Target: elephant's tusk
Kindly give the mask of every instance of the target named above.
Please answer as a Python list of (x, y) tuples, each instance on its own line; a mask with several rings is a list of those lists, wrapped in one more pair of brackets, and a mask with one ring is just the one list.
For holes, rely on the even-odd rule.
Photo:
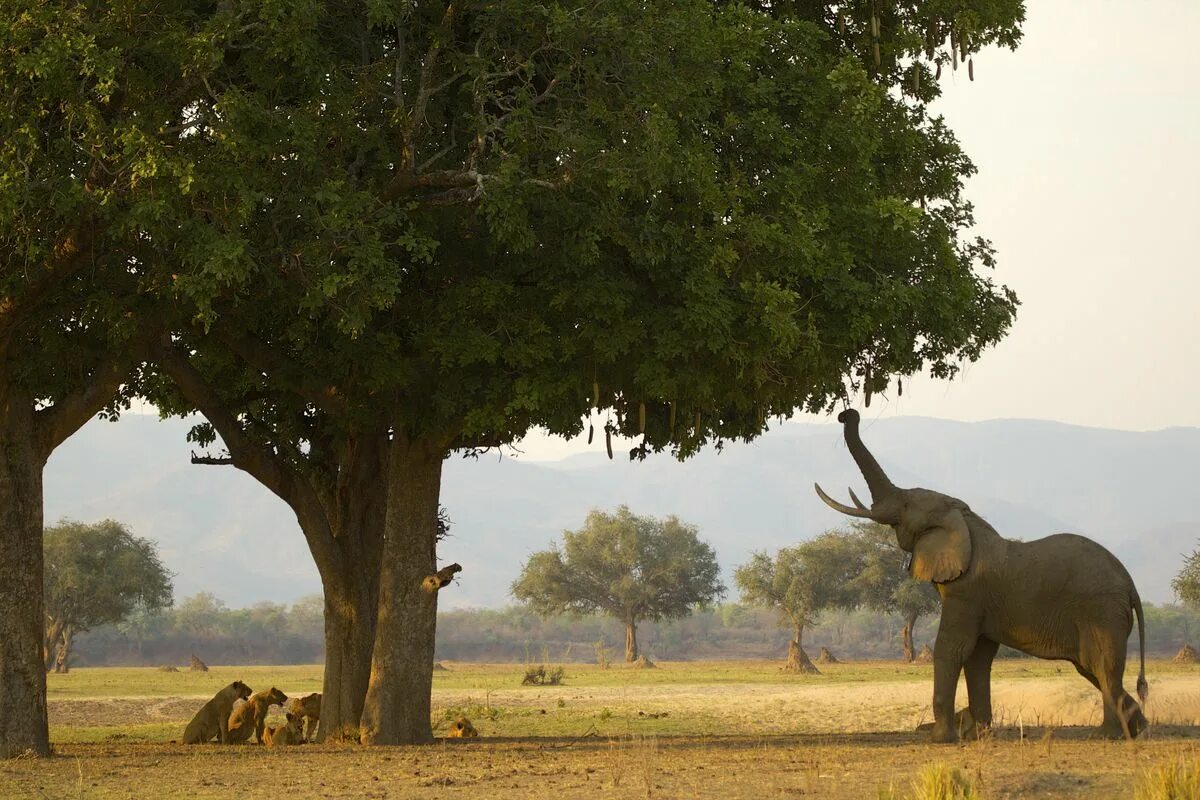
[(851, 498), (855, 505), (860, 509), (864, 510), (868, 510), (867, 508), (857, 496), (854, 492), (853, 489), (848, 487), (848, 491)]
[(870, 511), (865, 509), (851, 507), (840, 503), (834, 500), (826, 494), (818, 484), (814, 483), (814, 487), (817, 493), (824, 502), (832, 508), (846, 515), (861, 518), (874, 519)]

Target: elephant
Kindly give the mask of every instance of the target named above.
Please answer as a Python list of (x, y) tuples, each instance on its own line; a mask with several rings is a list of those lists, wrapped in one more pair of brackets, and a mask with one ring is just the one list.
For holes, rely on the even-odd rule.
[(869, 488), (872, 502), (867, 508), (850, 489), (853, 507), (837, 502), (815, 484), (820, 499), (840, 513), (891, 525), (901, 549), (909, 554), (905, 567), (915, 579), (932, 581), (941, 598), (942, 613), (934, 647), (933, 742), (956, 742), (955, 698), (960, 672), (965, 672), (970, 712), (981, 728), (991, 725), (991, 665), (1001, 643), (1038, 658), (1069, 661), (1103, 696), (1103, 720), (1098, 733), (1107, 738), (1134, 737), (1148, 726), (1140, 704), (1124, 691), (1123, 681), (1132, 610), (1137, 619), (1141, 665), (1137, 681), (1138, 700), (1146, 701), (1144, 616), (1140, 598), (1128, 571), (1116, 557), (1097, 542), (1076, 534), (1058, 534), (1028, 542), (1004, 538), (958, 498), (922, 488), (898, 488), (893, 484), (859, 437), (859, 412), (849, 408), (840, 414), (845, 441)]

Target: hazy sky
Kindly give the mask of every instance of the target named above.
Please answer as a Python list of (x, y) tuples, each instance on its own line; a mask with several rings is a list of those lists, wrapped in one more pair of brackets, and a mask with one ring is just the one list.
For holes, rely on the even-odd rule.
[[(1014, 417), (1047, 419), (1089, 426), (1137, 430), (1200, 425), (1200, 277), (1197, 236), (1200, 219), (1200, 3), (1195, 0), (1028, 0), (1023, 44), (1015, 51), (992, 49), (975, 58), (975, 82), (968, 81), (966, 70), (943, 72), (944, 95), (935, 106), (957, 134), (980, 172), (968, 184), (968, 197), (975, 203), (978, 232), (992, 240), (999, 254), (995, 278), (1016, 290), (1022, 303), (1011, 334), (953, 382), (907, 381), (903, 398), (874, 398), (866, 416), (919, 415), (966, 420)], [(588, 449), (583, 442), (568, 443), (530, 436), (522, 446), (526, 458), (552, 458)]]

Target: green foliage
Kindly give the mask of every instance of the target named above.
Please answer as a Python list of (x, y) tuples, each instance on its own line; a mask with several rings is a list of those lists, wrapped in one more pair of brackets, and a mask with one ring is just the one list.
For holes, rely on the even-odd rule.
[[(0, 380), (46, 404), (88, 390), (108, 364), (121, 360), (137, 363), (130, 351), (137, 333), (136, 313), (145, 310), (153, 260), (145, 231), (162, 212), (162, 201), (186, 191), (190, 164), (172, 144), (179, 134), (166, 133), (172, 121), (181, 119), (197, 85), (185, 79), (179, 59), (195, 18), (190, 3), (128, 0), (112, 3), (17, 0), (7, 3), (0, 27), (0, 335), (4, 336)], [(72, 425), (54, 437), (56, 442), (82, 424), (115, 393), (115, 387), (97, 399), (89, 398), (81, 419), (72, 414)]]
[(816, 622), (817, 615), (825, 609), (854, 608), (861, 602), (855, 581), (864, 567), (864, 553), (851, 538), (836, 530), (827, 532), (807, 542), (779, 550), (773, 558), (765, 553), (755, 553), (749, 562), (736, 568), (734, 576), (744, 602), (775, 609), (797, 629)]
[[(973, 168), (944, 124), (924, 106), (933, 91), (904, 96), (902, 62), (924, 48), (925, 33), (971, 32), (966, 49), (1018, 40), (1021, 3), (984, 0), (914, 3), (882, 20), (887, 66), (874, 69), (861, 17), (842, 33), (830, 8), (618, 1), (582, 13), (554, 2), (455, 3), (451, 13), (425, 6), (286, 1), (265, 10), (220, 4), (183, 51), (205, 86), (188, 109), (191, 134), (179, 143), (196, 165), (180, 219), (165, 220), (155, 237), (186, 240), (173, 253), (169, 290), (184, 312), (179, 329), (229, 403), (244, 407), (280, 440), (278, 451), (303, 453), (336, 395), (339, 428), (379, 417), (460, 446), (509, 443), (534, 426), (574, 435), (591, 407), (612, 410), (605, 426), (643, 439), (635, 454), (668, 447), (685, 456), (708, 442), (759, 435), (770, 416), (825, 407), (853, 386), (882, 391), (893, 377), (923, 369), (947, 376), (1005, 333), (1015, 310), (1014, 296), (977, 272), (993, 263), (988, 243), (968, 237), (972, 213), (960, 190)], [(266, 362), (229, 343), (244, 334), (271, 345), (277, 358)]]
[(1191, 608), (1200, 608), (1200, 548), (1187, 555), (1180, 570), (1171, 582), (1171, 587), (1178, 598)]
[(660, 620), (687, 616), (695, 606), (713, 602), (724, 593), (714, 550), (697, 536), (697, 529), (671, 516), (663, 520), (633, 514), (624, 505), (611, 514), (593, 509), (579, 531), (564, 531), (562, 549), (554, 548), (531, 555), (511, 589), (514, 596), (541, 615), (603, 613), (630, 624), (643, 620)]
[(45, 610), (49, 619), (80, 632), (100, 625), (122, 621), (136, 611), (154, 613), (172, 604), (172, 578), (161, 562), (154, 542), (134, 536), (125, 526), (111, 519), (93, 524), (65, 521), (46, 529), (44, 541), (45, 566), (44, 577)]

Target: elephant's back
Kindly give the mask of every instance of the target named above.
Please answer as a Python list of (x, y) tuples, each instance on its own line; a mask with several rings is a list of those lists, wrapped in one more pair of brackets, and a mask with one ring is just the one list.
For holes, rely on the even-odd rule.
[(1133, 589), (1133, 583), (1128, 571), (1122, 563), (1111, 551), (1095, 540), (1075, 533), (1061, 533), (1028, 542), (1011, 541), (1008, 552), (1010, 561), (1016, 560), (1022, 569), (1035, 568), (1045, 569), (1064, 577), (1078, 574), (1091, 588), (1101, 583), (1108, 588), (1124, 590)]
[(1111, 619), (1132, 621), (1131, 604), (1135, 589), (1129, 573), (1115, 555), (1094, 540), (1075, 534), (1064, 533), (1029, 542), (1011, 542), (1007, 554), (1007, 577), (1021, 587), (1024, 599), (1036, 606), (1051, 610), (1049, 615), (1063, 619), (1096, 616)]

